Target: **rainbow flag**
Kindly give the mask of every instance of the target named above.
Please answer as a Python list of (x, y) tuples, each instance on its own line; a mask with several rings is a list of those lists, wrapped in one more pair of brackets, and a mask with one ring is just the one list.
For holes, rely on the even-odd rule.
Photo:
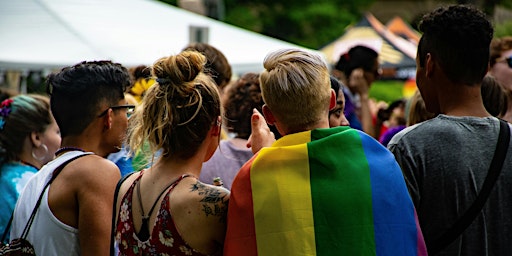
[(318, 129), (284, 136), (268, 148), (263, 149), (242, 167), (232, 186), (228, 212), (228, 225), (223, 254), (229, 256), (250, 255), (395, 255), (426, 255), (426, 249), (413, 204), (408, 193), (401, 171), (392, 154), (378, 142), (364, 133), (348, 127), (339, 127), (327, 129)]

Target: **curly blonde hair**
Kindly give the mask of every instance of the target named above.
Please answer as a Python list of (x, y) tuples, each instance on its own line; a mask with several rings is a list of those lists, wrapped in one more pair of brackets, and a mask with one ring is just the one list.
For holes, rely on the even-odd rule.
[(214, 125), (221, 113), (220, 98), (216, 84), (210, 77), (203, 72), (206, 59), (201, 53), (193, 51), (185, 51), (175, 55), (158, 59), (151, 68), (151, 72), (157, 83), (149, 89), (140, 106), (131, 118), (128, 130), (127, 142), (132, 152), (137, 152), (147, 140), (152, 154), (161, 149), (163, 156), (173, 155), (178, 157), (189, 158), (194, 155), (210, 129)]

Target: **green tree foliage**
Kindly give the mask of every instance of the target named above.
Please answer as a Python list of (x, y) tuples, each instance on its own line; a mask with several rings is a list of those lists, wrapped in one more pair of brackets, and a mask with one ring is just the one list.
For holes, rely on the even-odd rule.
[(162, 2), (175, 6), (177, 6), (177, 0), (160, 0), (158, 1)]
[[(317, 0), (313, 1), (305, 0), (224, 0), (225, 10), (225, 17), (224, 22), (262, 34), (310, 48), (317, 49), (331, 42), (344, 33), (346, 27), (351, 24), (357, 22), (360, 18), (364, 10), (367, 9), (374, 0)], [(178, 0), (159, 0), (159, 1), (176, 6)]]
[(500, 38), (498, 37), (508, 36), (512, 36), (512, 21), (509, 21), (501, 24), (497, 24), (495, 27), (495, 35), (493, 36)]
[(269, 36), (307, 47), (317, 49), (327, 44), (341, 35), (349, 24), (356, 22), (361, 17), (362, 11), (370, 5), (374, 0), (318, 0), (314, 1), (298, 0), (291, 1), (277, 0), (225, 0), (226, 13), (225, 22)]

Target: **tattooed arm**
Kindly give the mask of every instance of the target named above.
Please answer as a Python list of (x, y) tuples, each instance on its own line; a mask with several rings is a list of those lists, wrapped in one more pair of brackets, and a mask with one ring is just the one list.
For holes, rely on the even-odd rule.
[(196, 192), (199, 196), (199, 201), (202, 206), (202, 210), (206, 217), (212, 216), (212, 218), (218, 218), (220, 223), (226, 223), (227, 209), (229, 194), (227, 194), (225, 189), (220, 189), (197, 181), (196, 183), (191, 186), (191, 192)]
[(171, 213), (178, 229), (184, 240), (192, 247), (198, 251), (207, 254), (214, 255), (218, 254), (221, 255), (223, 246), (226, 229), (226, 224), (227, 210), (229, 199), (229, 191), (222, 187), (209, 185), (202, 183), (195, 179), (186, 179), (179, 184), (180, 189), (171, 194)]

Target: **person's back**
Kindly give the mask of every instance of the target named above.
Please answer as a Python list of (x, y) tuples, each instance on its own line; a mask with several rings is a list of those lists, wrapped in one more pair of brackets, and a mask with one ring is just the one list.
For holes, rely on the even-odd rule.
[[(395, 155), (401, 155), (397, 159), (403, 170), (409, 189), (410, 193), (417, 210), (419, 219), (427, 246), (440, 236), (472, 205), (486, 177), (496, 146), (499, 130), (499, 123), (495, 118), (463, 117), (457, 117), (444, 115), (439, 116), (408, 128), (394, 137), (388, 146)], [(512, 228), (512, 221), (508, 218), (504, 218), (503, 214), (512, 210), (508, 204), (504, 204), (512, 195), (508, 185), (512, 179), (512, 175), (506, 171), (512, 169), (512, 149), (509, 149), (502, 173), (490, 195), (482, 214), (475, 219), (458, 241), (443, 252), (450, 254), (465, 255), (507, 255), (511, 250), (505, 230)]]
[[(280, 133), (285, 135), (270, 146), (263, 148), (243, 166), (233, 183), (228, 211), (228, 227), (225, 244), (225, 255), (426, 255), (425, 247), (412, 202), (409, 196), (399, 167), (392, 154), (373, 138), (363, 132), (345, 126), (329, 128), (328, 111), (337, 103), (334, 91), (330, 89), (327, 67), (319, 57), (299, 50), (283, 50), (268, 54), (264, 65), (266, 69), (261, 75), (262, 94), (266, 105), (262, 108), (266, 121), (277, 126)], [(252, 146), (259, 145), (259, 128), (253, 125)], [(297, 105), (309, 106), (298, 113), (292, 113), (287, 109), (297, 108)], [(262, 119), (257, 113), (253, 120), (253, 124)]]
[[(65, 248), (70, 250), (65, 255), (108, 255), (110, 241), (112, 208), (115, 187), (120, 177), (119, 169), (110, 161), (104, 158), (109, 154), (119, 150), (128, 123), (127, 110), (134, 107), (126, 104), (123, 92), (130, 83), (129, 73), (122, 65), (107, 61), (95, 61), (93, 62), (83, 62), (61, 70), (48, 76), (48, 91), (50, 95), (51, 109), (56, 121), (60, 128), (62, 137), (61, 147), (56, 153), (57, 158), (53, 162), (61, 161), (70, 154), (85, 152), (95, 153), (83, 156), (67, 164), (44, 192), (44, 197), (26, 239), (33, 244), (37, 255), (62, 255), (59, 250)], [(42, 183), (47, 183), (54, 170), (49, 168), (34, 175), (27, 185), (27, 189), (21, 194), (15, 211), (11, 239), (20, 237), (34, 206), (34, 202), (43, 191)], [(48, 229), (52, 231), (50, 235), (45, 234)]]
[(120, 187), (116, 208), (115, 240), (119, 255), (184, 255), (221, 255), (225, 231), (226, 209), (229, 197), (229, 191), (223, 188), (202, 183), (198, 180), (203, 162), (208, 160), (213, 154), (218, 146), (221, 127), (221, 111), (220, 96), (214, 81), (203, 72), (206, 59), (202, 54), (194, 51), (184, 51), (176, 55), (162, 58), (155, 61), (151, 71), (157, 82), (143, 98), (141, 108), (133, 114), (128, 132), (128, 144), (131, 151), (135, 152), (148, 143), (152, 157), (159, 150), (160, 155), (151, 166), (127, 178)]
[[(37, 255), (80, 255), (80, 247), (78, 241), (78, 229), (62, 222), (53, 214), (48, 201), (48, 189), (45, 189), (41, 202), (38, 208), (38, 214), (34, 216), (34, 220), (30, 227), (30, 231), (27, 236), (27, 240), (33, 245)], [(22, 193), (16, 205), (16, 219), (14, 223), (11, 235), (13, 239), (21, 237), (23, 231), (31, 216), (31, 214), (46, 184), (49, 180), (55, 168), (64, 162), (65, 158), (59, 158), (45, 165), (29, 182)], [(81, 152), (68, 152), (73, 156), (81, 154)]]
[[(512, 222), (507, 214), (512, 208), (506, 203), (512, 196), (509, 185), (512, 181), (512, 174), (506, 172), (512, 168), (512, 144), (508, 146), (508, 151), (501, 174), (495, 184), (483, 209), (462, 233), (452, 241), (438, 241), (444, 235), (475, 201), (489, 170), (491, 161), (496, 149), (500, 127), (500, 121), (489, 113), (484, 106), (481, 93), (481, 83), (488, 69), (489, 47), (493, 32), (492, 26), (483, 13), (471, 7), (460, 5), (437, 8), (423, 17), (420, 28), (424, 33), (418, 47), (417, 64), (417, 78), (418, 86), (428, 111), (439, 115), (433, 119), (411, 126), (394, 136), (388, 147), (394, 154), (403, 171), (408, 188), (416, 208), (429, 254), (456, 255), (509, 255), (512, 251), (508, 232), (512, 227)], [(446, 242), (450, 243), (444, 248), (440, 245)]]

